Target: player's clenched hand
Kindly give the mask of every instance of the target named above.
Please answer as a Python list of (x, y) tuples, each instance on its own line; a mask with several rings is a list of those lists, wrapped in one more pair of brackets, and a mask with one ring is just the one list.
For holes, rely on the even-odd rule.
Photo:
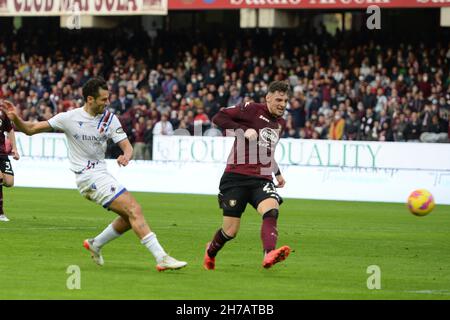
[(128, 158), (124, 155), (120, 155), (117, 159), (117, 164), (118, 162), (119, 166), (124, 166), (128, 165), (130, 159)]
[(20, 156), (17, 150), (16, 149), (12, 149), (11, 152), (12, 155), (14, 160), (19, 160), (20, 158)]
[(10, 120), (14, 120), (17, 116), (16, 109), (14, 105), (10, 102), (6, 100), (0, 100), (0, 108), (7, 116)]
[(282, 188), (284, 187), (286, 182), (283, 176), (281, 174), (275, 177), (278, 183), (275, 187), (278, 188)]
[(244, 137), (248, 139), (249, 141), (253, 141), (257, 139), (258, 138), (258, 134), (256, 130), (251, 128), (249, 129), (247, 129), (244, 134)]

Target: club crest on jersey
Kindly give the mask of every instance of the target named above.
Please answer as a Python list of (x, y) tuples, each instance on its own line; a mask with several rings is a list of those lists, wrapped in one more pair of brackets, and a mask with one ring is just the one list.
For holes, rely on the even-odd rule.
[(80, 120), (78, 123), (80, 127), (81, 128), (83, 124), (82, 120), (81, 122)]
[(277, 143), (279, 139), (279, 136), (276, 130), (267, 127), (260, 130), (260, 137), (262, 141), (268, 144), (272, 144), (272, 145)]
[(235, 207), (235, 206), (237, 202), (237, 200), (229, 200), (229, 204), (231, 207)]
[(267, 122), (268, 124), (270, 122), (269, 119), (268, 119), (262, 115), (261, 116), (260, 114), (259, 119), (261, 119)]
[(113, 119), (113, 114), (107, 110), (105, 110), (98, 124), (97, 128), (100, 133), (106, 132), (108, 129)]

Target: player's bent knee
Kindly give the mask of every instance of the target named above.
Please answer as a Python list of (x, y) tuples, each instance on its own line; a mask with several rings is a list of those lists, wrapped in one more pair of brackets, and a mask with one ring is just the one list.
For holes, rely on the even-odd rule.
[(4, 175), (3, 178), (3, 186), (8, 187), (13, 187), (14, 185), (14, 179), (9, 176), (9, 179), (8, 176)]
[(132, 219), (138, 219), (143, 217), (141, 206), (138, 204), (134, 205), (132, 205), (129, 209), (129, 217)]
[(236, 237), (238, 233), (239, 230), (237, 229), (228, 229), (225, 231), (226, 235), (230, 238), (230, 240)]
[(269, 218), (271, 217), (277, 219), (278, 219), (279, 211), (278, 209), (272, 209), (263, 214), (263, 219)]
[(224, 236), (230, 240), (234, 239), (236, 237), (239, 230), (239, 227), (230, 227), (225, 230), (222, 227), (222, 229)]

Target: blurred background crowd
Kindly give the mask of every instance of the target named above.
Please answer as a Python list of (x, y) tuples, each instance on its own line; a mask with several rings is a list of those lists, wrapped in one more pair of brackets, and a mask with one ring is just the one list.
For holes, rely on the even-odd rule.
[[(108, 34), (92, 31), (81, 34), (65, 34), (63, 30), (57, 35), (58, 41), (51, 42), (52, 37), (39, 30), (23, 30), (11, 35), (0, 35), (0, 99), (9, 99), (17, 105), (24, 119), (31, 121), (47, 120), (59, 112), (63, 112), (83, 105), (81, 87), (92, 76), (103, 76), (109, 85), (111, 92), (109, 109), (117, 115), (135, 148), (135, 159), (151, 159), (152, 136), (177, 134), (177, 129), (185, 129), (193, 134), (195, 126), (200, 126), (206, 135), (220, 135), (221, 131), (210, 120), (222, 108), (248, 101), (264, 103), (268, 84), (276, 79), (290, 82), (292, 93), (285, 115), (287, 127), (282, 137), (289, 138), (381, 141), (449, 142), (449, 124), (450, 96), (450, 42), (412, 43), (398, 41), (394, 43), (377, 39), (367, 39), (338, 31), (332, 36), (323, 28), (302, 36), (284, 32), (244, 32), (239, 35), (216, 34), (202, 35), (177, 33), (150, 35), (142, 31), (124, 29)], [(113, 157), (115, 152), (112, 147), (108, 152)]]

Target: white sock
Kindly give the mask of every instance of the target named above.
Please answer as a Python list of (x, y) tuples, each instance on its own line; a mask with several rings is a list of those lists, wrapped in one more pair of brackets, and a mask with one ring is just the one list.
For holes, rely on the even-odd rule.
[(121, 236), (121, 234), (116, 231), (113, 227), (111, 223), (98, 235), (94, 238), (94, 245), (99, 248), (100, 248), (109, 242)]
[(152, 253), (158, 263), (162, 261), (163, 257), (167, 255), (167, 254), (159, 243), (156, 237), (156, 233), (151, 232), (143, 238), (141, 239), (141, 243)]

